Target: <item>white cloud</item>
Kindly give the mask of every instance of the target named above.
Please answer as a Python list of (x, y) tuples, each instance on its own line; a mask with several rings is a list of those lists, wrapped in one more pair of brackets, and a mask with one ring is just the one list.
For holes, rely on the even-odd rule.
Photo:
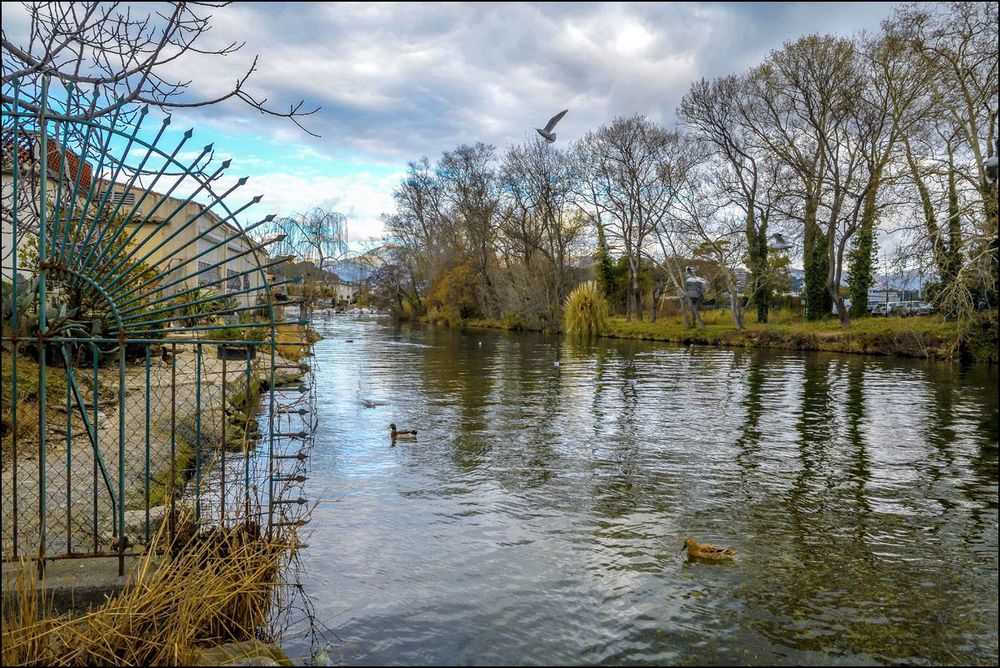
[[(195, 125), (199, 143), (223, 137), (246, 137), (235, 145), (219, 140), (215, 148), (234, 157), (234, 170), (254, 175), (250, 186), (266, 196), (261, 207), (283, 215), (324, 204), (353, 212), (351, 227), (354, 238), (382, 233), (378, 215), (392, 208), (391, 193), (408, 161), (426, 155), (432, 159), (462, 143), (483, 141), (500, 146), (522, 141), (555, 112), (569, 106), (570, 112), (559, 125), (560, 142), (571, 141), (617, 116), (640, 113), (670, 125), (680, 98), (694, 79), (742, 71), (784, 41), (809, 32), (871, 30), (889, 13), (890, 2), (838, 5), (834, 3), (694, 4), (654, 3), (622, 4), (415, 4), (236, 3), (199, 12), (212, 14), (212, 28), (197, 45), (209, 49), (245, 41), (244, 49), (225, 58), (191, 54), (168, 65), (163, 74), (193, 83), (188, 99), (207, 99), (228, 91), (259, 54), (258, 68), (248, 88), (278, 111), (301, 100), (322, 110), (302, 122), (322, 138), (308, 137), (287, 120), (265, 116), (236, 100), (209, 107), (177, 111), (174, 127)], [(9, 36), (24, 29), (5, 3), (4, 30)], [(386, 164), (400, 171), (384, 177)]]
[[(242, 201), (253, 195), (262, 195), (262, 201), (239, 217), (241, 223), (253, 222), (273, 213), (279, 217), (290, 216), (313, 207), (325, 208), (343, 213), (348, 217), (349, 238), (352, 246), (364, 240), (381, 237), (384, 231), (379, 216), (393, 208), (391, 192), (403, 176), (403, 172), (381, 175), (365, 172), (336, 177), (302, 175), (286, 171), (260, 173), (251, 178), (242, 190), (245, 194), (234, 199)], [(218, 191), (233, 186), (237, 176), (220, 178)]]

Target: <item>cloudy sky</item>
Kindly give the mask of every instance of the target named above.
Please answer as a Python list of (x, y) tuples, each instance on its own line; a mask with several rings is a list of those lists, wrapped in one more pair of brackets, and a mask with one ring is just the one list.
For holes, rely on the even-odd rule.
[[(213, 11), (213, 29), (198, 46), (221, 45), (235, 40), (247, 43), (239, 53), (223, 58), (188, 57), (171, 64), (175, 77), (192, 80), (190, 97), (208, 98), (227, 90), (258, 53), (261, 60), (251, 88), (279, 109), (300, 100), (320, 110), (303, 123), (320, 138), (311, 137), (286, 120), (263, 117), (237, 101), (175, 114), (174, 128), (195, 127), (198, 146), (212, 141), (221, 153), (234, 157), (232, 174), (251, 176), (249, 188), (265, 197), (250, 219), (270, 212), (286, 215), (315, 206), (333, 207), (348, 214), (352, 242), (381, 235), (380, 214), (392, 208), (391, 192), (409, 161), (426, 155), (432, 159), (462, 143), (482, 141), (501, 146), (524, 140), (556, 112), (566, 107), (570, 110), (557, 129), (560, 141), (571, 141), (615, 117), (640, 113), (672, 126), (676, 107), (693, 79), (744, 71), (786, 41), (808, 33), (852, 34), (861, 30), (877, 30), (894, 3), (393, 4), (237, 3)], [(15, 33), (17, 19), (4, 3), (4, 30)]]

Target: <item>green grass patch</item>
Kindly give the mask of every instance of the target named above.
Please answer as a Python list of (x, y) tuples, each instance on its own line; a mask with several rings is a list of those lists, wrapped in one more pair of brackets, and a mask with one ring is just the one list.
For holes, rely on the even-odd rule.
[[(172, 494), (182, 489), (190, 477), (194, 474), (195, 460), (195, 448), (183, 438), (177, 438), (175, 442), (175, 458), (172, 475), (172, 468), (169, 463), (161, 469), (150, 474), (149, 500), (149, 506), (154, 507), (168, 504)], [(145, 499), (138, 499), (129, 509), (143, 509), (145, 505)]]
[[(687, 327), (680, 316), (665, 316), (655, 321), (628, 321), (622, 316), (611, 317), (603, 331), (603, 337), (734, 347), (808, 350), (952, 360), (960, 359), (997, 364), (998, 332), (997, 309), (981, 313), (961, 322), (943, 320), (940, 316), (888, 317), (865, 317), (852, 319), (850, 328), (844, 330), (835, 316), (818, 321), (804, 321), (801, 315), (788, 309), (772, 311), (768, 323), (757, 323), (753, 313), (747, 313), (747, 327), (743, 330), (736, 330), (729, 311), (722, 309), (702, 311), (705, 329)], [(472, 318), (461, 322), (462, 328), (512, 330), (509, 319)], [(423, 317), (422, 322), (433, 322), (432, 318)]]
[(843, 329), (837, 319), (814, 321), (793, 321), (782, 318), (765, 324), (750, 322), (744, 330), (738, 330), (716, 312), (708, 311), (705, 318), (706, 326), (703, 330), (687, 327), (677, 318), (668, 318), (653, 322), (628, 322), (623, 318), (612, 318), (605, 335), (616, 338), (655, 340), (696, 344), (826, 351), (947, 359), (955, 359), (963, 355), (962, 331), (973, 331), (973, 335), (966, 337), (977, 342), (978, 346), (967, 344), (964, 348), (972, 351), (968, 356), (979, 361), (991, 361), (986, 349), (996, 347), (996, 326), (990, 339), (988, 325), (972, 330), (936, 316), (900, 317), (869, 317), (854, 319), (848, 329)]

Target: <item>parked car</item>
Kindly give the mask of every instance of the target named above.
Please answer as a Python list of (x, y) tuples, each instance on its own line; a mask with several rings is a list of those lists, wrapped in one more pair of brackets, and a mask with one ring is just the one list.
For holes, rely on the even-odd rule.
[(868, 308), (869, 314), (872, 316), (885, 316), (888, 314), (887, 305), (889, 305), (885, 302), (878, 302), (874, 303), (869, 303)]
[(888, 302), (885, 307), (886, 309), (886, 315), (895, 315), (900, 316), (904, 315), (904, 302)]
[(926, 315), (932, 313), (934, 309), (933, 305), (922, 301), (909, 301), (903, 302), (902, 311), (902, 315), (908, 316), (913, 315)]

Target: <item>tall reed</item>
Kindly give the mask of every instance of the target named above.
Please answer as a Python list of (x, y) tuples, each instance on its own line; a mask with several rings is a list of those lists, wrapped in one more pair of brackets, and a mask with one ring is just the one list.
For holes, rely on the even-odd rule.
[(567, 298), (564, 307), (564, 330), (568, 335), (583, 337), (599, 336), (607, 329), (610, 308), (607, 301), (600, 292), (595, 282), (591, 281), (583, 283), (573, 290)]
[(256, 523), (246, 521), (229, 528), (216, 528), (198, 533), (179, 531), (180, 538), (161, 556), (150, 553), (139, 562), (133, 584), (101, 606), (84, 615), (54, 614), (40, 597), (33, 568), (26, 565), (16, 584), (17, 603), (2, 623), (2, 665), (40, 665), (63, 666), (104, 665), (127, 666), (154, 665), (190, 665), (197, 662), (202, 647), (223, 643), (253, 640), (267, 627), (274, 589), (280, 579), (280, 562), (289, 549), (288, 541), (268, 539)]

